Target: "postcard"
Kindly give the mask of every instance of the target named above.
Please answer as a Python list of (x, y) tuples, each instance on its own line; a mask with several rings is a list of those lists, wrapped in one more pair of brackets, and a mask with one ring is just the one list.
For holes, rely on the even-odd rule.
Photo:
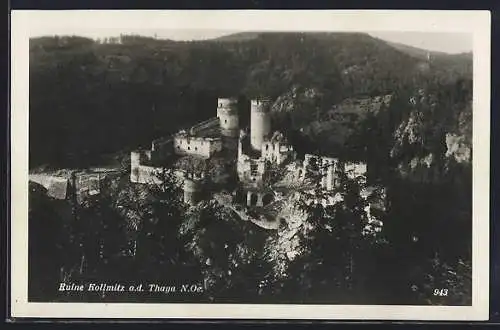
[(486, 11), (287, 10), (106, 10), (38, 11), (14, 10), (11, 16), (11, 218), (10, 225), (12, 318), (223, 319), (390, 320), (488, 320), (489, 305), (490, 13)]

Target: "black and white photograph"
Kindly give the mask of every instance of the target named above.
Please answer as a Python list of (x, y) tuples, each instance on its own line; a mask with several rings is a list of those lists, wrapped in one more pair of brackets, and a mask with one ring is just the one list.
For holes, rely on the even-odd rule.
[[(17, 48), (24, 61), (16, 67), (14, 52), (12, 77), (27, 77), (17, 88), (13, 85), (12, 114), (25, 137), (12, 139), (12, 163), (20, 175), (12, 178), (12, 285), (22, 285), (22, 289), (12, 289), (13, 301), (22, 297), (34, 316), (67, 317), (57, 310), (75, 309), (65, 315), (93, 316), (120, 303), (123, 318), (132, 317), (209, 317), (207, 310), (217, 310), (214, 317), (307, 318), (310, 309), (315, 318), (343, 318), (339, 311), (350, 313), (347, 318), (363, 317), (362, 307), (370, 318), (418, 318), (476, 319), (487, 316), (488, 307), (489, 57), (489, 16), (483, 13), (390, 13), (386, 15), (360, 11), (349, 15), (338, 13), (303, 13), (264, 13), (257, 11), (109, 12), (52, 13), (18, 13), (19, 23), (26, 22)], [(156, 310), (134, 315), (130, 306), (151, 306)], [(480, 25), (459, 23), (464, 17), (488, 23)], [(284, 311), (287, 306), (298, 306), (304, 309)]]

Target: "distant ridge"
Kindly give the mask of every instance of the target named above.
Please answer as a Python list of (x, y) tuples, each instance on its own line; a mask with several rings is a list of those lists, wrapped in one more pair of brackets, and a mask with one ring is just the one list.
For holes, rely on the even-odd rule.
[(419, 60), (426, 60), (428, 52), (435, 57), (444, 57), (449, 56), (458, 57), (469, 60), (472, 58), (472, 52), (458, 53), (454, 54), (443, 52), (430, 50), (416, 47), (400, 43), (388, 41), (371, 35), (367, 33), (351, 32), (292, 32), (294, 31), (286, 32), (258, 31), (254, 31), (250, 32), (242, 32), (234, 33), (211, 39), (207, 39), (206, 41), (237, 42), (241, 42), (258, 39), (260, 37), (264, 35), (279, 34), (302, 34), (313, 35), (323, 39), (340, 35), (351, 34), (363, 35), (368, 38), (384, 43), (394, 48), (399, 51)]
[(246, 31), (244, 32), (239, 32), (222, 36), (211, 39), (206, 39), (206, 41), (212, 41), (233, 42), (254, 40), (266, 36), (293, 35), (304, 35), (313, 36), (319, 39), (325, 39), (338, 37), (340, 35), (362, 35), (367, 37), (372, 39), (372, 37), (365, 33), (353, 32), (335, 32), (295, 31)]
[(206, 41), (215, 41), (228, 42), (245, 41), (249, 40), (256, 39), (262, 34), (267, 33), (265, 32), (237, 32), (239, 33), (234, 33), (211, 39), (207, 39)]
[(398, 50), (407, 54), (411, 56), (422, 60), (427, 58), (428, 52), (432, 56), (436, 57), (449, 56), (454, 56), (463, 57), (467, 58), (472, 56), (472, 52), (468, 52), (452, 54), (444, 52), (428, 50), (420, 48), (399, 43), (387, 41), (380, 39), (382, 41), (388, 44)]

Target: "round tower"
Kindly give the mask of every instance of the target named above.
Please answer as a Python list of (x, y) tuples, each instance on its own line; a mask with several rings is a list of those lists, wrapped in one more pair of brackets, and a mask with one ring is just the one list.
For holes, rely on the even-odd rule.
[(183, 188), (184, 192), (184, 201), (186, 204), (193, 205), (197, 203), (199, 195), (200, 195), (201, 187), (200, 183), (195, 180), (189, 178), (185, 178), (184, 180), (184, 184)]
[(238, 99), (234, 98), (227, 99), (223, 98), (218, 99), (217, 113), (217, 117), (219, 118), (221, 130), (221, 135), (229, 137), (237, 137), (239, 130), (238, 104)]
[(256, 150), (261, 151), (263, 142), (271, 133), (271, 122), (270, 111), (271, 103), (270, 99), (260, 99), (251, 101), (250, 130), (250, 142), (252, 149)]

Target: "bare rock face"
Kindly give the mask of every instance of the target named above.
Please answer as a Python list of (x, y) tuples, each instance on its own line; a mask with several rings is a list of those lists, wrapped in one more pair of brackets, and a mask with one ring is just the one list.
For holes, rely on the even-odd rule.
[[(440, 103), (437, 95), (427, 95), (426, 91), (420, 90), (408, 100), (410, 111), (401, 122), (393, 134), (394, 143), (389, 155), (394, 159), (398, 160), (397, 170), (401, 176), (420, 181), (435, 180), (448, 171), (453, 162), (466, 165), (471, 162), (472, 136), (472, 116), (471, 105), (465, 100), (451, 102), (442, 96)], [(458, 98), (453, 94), (446, 94), (452, 96)]]
[(420, 179), (429, 177), (435, 157), (433, 153), (422, 154), (414, 152), (407, 154), (409, 149), (420, 150), (425, 149), (425, 121), (424, 114), (420, 111), (416, 109), (409, 114), (408, 120), (402, 121), (394, 133), (394, 144), (390, 154), (391, 157), (401, 159), (397, 168), (399, 173), (402, 177)]
[(267, 244), (267, 255), (269, 259), (273, 264), (274, 271), (277, 277), (286, 277), (289, 263), (301, 255), (305, 251), (301, 241), (300, 236), (306, 233), (312, 229), (306, 221), (307, 217), (307, 213), (298, 206), (297, 202), (300, 197), (298, 193), (288, 197), (278, 215), (278, 218), (283, 219), (283, 223), (280, 227), (276, 236), (271, 238)]
[(449, 159), (454, 159), (458, 163), (470, 163), (472, 159), (472, 109), (470, 105), (461, 111), (456, 122), (456, 129), (447, 133), (445, 138), (446, 140), (446, 148), (447, 148), (445, 156)]
[(466, 142), (466, 137), (462, 135), (457, 135), (453, 133), (446, 133), (446, 142), (447, 150), (445, 156), (448, 158), (453, 158), (456, 162), (461, 163), (467, 163), (471, 161), (471, 149), (470, 144)]
[(290, 112), (294, 110), (297, 97), (298, 97), (296, 88), (292, 88), (291, 90), (284, 94), (279, 96), (275, 101), (272, 106), (272, 111), (275, 112)]
[(296, 111), (305, 105), (312, 104), (317, 98), (321, 96), (317, 90), (313, 88), (301, 88), (294, 86), (287, 92), (279, 96), (274, 102), (272, 106), (272, 112), (285, 113)]
[(407, 146), (404, 144), (413, 145), (422, 145), (424, 142), (424, 131), (423, 133), (424, 116), (422, 112), (416, 110), (411, 112), (409, 118), (401, 123), (396, 130), (394, 134), (394, 139), (395, 143), (391, 151), (391, 157), (396, 157), (399, 153), (403, 152), (403, 149)]

